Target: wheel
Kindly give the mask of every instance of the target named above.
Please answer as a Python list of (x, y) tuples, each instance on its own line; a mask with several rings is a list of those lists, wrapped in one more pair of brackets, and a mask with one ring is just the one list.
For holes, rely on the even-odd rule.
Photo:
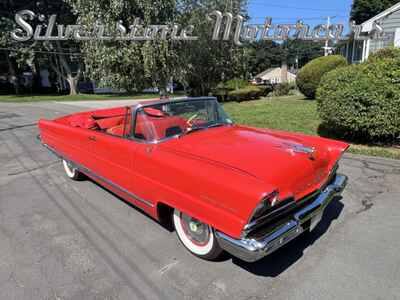
[(63, 160), (63, 164), (65, 171), (67, 175), (70, 179), (78, 181), (83, 179), (83, 174), (80, 172), (69, 163), (65, 160)]
[(175, 209), (173, 215), (174, 226), (178, 237), (182, 244), (193, 254), (203, 259), (210, 260), (214, 260), (218, 258), (223, 251), (215, 237), (214, 233), (213, 228), (208, 225), (201, 222)]

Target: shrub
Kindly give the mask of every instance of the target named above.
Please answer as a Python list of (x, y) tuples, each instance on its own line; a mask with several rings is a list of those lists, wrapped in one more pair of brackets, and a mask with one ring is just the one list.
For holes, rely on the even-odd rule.
[(390, 47), (388, 48), (384, 48), (377, 51), (369, 56), (368, 61), (369, 63), (373, 63), (383, 59), (395, 59), (400, 60), (400, 48)]
[(296, 85), (291, 83), (282, 83), (277, 85), (276, 85), (273, 91), (273, 96), (277, 96), (277, 97), (290, 95), (292, 91), (296, 90)]
[(320, 115), (325, 125), (330, 131), (334, 131), (344, 138), (350, 138), (357, 141), (368, 142), (393, 142), (400, 133), (400, 59), (381, 59), (371, 63), (370, 62), (338, 69), (328, 73), (322, 79), (317, 92), (318, 107)]
[(235, 79), (225, 82), (219, 83), (216, 89), (213, 90), (213, 95), (217, 97), (219, 102), (232, 101), (242, 101), (258, 99), (263, 96), (266, 96), (267, 90), (265, 86), (256, 86), (250, 85), (247, 81), (239, 79)]
[(260, 97), (264, 95), (265, 91), (265, 88), (257, 86), (256, 86), (249, 85), (244, 88), (239, 89), (228, 92), (227, 95), (226, 100), (229, 101), (238, 101), (238, 102), (242, 101), (259, 99)]
[(307, 98), (314, 99), (319, 84), (321, 79), (324, 74), (335, 69), (339, 67), (346, 66), (347, 62), (345, 58), (339, 55), (333, 55), (331, 56), (321, 57), (311, 61), (302, 68), (299, 72), (297, 76), (296, 82), (299, 89)]
[(276, 85), (274, 89), (273, 94), (275, 96), (286, 96), (288, 95), (290, 91), (290, 87), (289, 83), (283, 83)]
[(223, 87), (229, 90), (234, 90), (244, 88), (250, 84), (245, 80), (241, 79), (232, 79), (223, 84)]

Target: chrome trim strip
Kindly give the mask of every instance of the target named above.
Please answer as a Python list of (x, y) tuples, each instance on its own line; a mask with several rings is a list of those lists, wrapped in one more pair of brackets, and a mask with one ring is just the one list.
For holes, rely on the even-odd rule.
[[(294, 200), (293, 198), (293, 202), (290, 202), (284, 206), (280, 207), (266, 215), (262, 216), (256, 220), (249, 222), (245, 225), (241, 236), (245, 238), (248, 234), (250, 232), (258, 227), (262, 226), (268, 219), (270, 215), (275, 213), (286, 208), (291, 205), (293, 205)], [(300, 200), (299, 204), (306, 202), (310, 199), (318, 195), (324, 190), (325, 190), (328, 184), (332, 179), (339, 167), (338, 163), (336, 163), (329, 173), (328, 178), (321, 186), (320, 188), (316, 190), (312, 193), (305, 197)]]
[(290, 199), (294, 199), (281, 207), (278, 207), (274, 210), (265, 215), (262, 216), (256, 220), (253, 221), (245, 225), (242, 233), (242, 237), (246, 237), (248, 233), (259, 226), (263, 226), (261, 225), (267, 221), (267, 220), (271, 215), (278, 214), (286, 209), (290, 206), (295, 204), (295, 202), (294, 198), (290, 198)]
[[(84, 166), (73, 161), (68, 158), (55, 150), (55, 149), (44, 143), (42, 143), (43, 146), (60, 158), (68, 161), (69, 162), (75, 167), (82, 172), (94, 177), (102, 181), (116, 189), (124, 193), (142, 203), (150, 207), (154, 207), (154, 204), (149, 201), (144, 199), (129, 191), (124, 188), (105, 178), (97, 174)], [(36, 137), (40, 140), (40, 136)]]
[(305, 223), (314, 217), (321, 216), (324, 210), (334, 197), (341, 194), (347, 184), (347, 177), (344, 175), (337, 175), (333, 183), (327, 186), (321, 193), (316, 200), (293, 215), (293, 219), (290, 220), (282, 226), (272, 231), (268, 234), (260, 239), (248, 238), (235, 239), (219, 231), (214, 231), (219, 244), (224, 250), (241, 259), (248, 262), (254, 262), (273, 252), (298, 236), (308, 228)]

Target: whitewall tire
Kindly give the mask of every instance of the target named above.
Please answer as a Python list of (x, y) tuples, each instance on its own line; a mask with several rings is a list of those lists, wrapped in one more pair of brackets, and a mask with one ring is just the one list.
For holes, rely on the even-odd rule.
[(65, 160), (63, 160), (63, 164), (66, 174), (70, 179), (78, 181), (83, 179), (83, 174), (76, 169), (78, 168), (75, 168), (69, 163)]
[(175, 229), (178, 237), (182, 244), (193, 254), (201, 258), (209, 260), (214, 260), (218, 258), (223, 251), (215, 237), (213, 228), (212, 227), (197, 220), (175, 209), (173, 215), (173, 220)]

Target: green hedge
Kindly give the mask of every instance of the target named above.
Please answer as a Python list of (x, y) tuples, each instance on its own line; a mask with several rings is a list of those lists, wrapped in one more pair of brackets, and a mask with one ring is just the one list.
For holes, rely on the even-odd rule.
[(237, 89), (232, 89), (231, 87), (227, 87), (219, 84), (219, 87), (213, 91), (213, 95), (217, 97), (219, 102), (235, 101), (239, 102), (243, 101), (260, 99), (259, 98), (266, 95), (266, 88), (262, 86), (255, 86), (246, 84), (246, 86), (241, 85), (241, 88)]
[(218, 86), (218, 88), (222, 89), (231, 90), (239, 89), (247, 87), (249, 85), (248, 81), (241, 79), (231, 79), (226, 82), (220, 83)]
[(246, 87), (241, 89), (230, 91), (227, 95), (227, 101), (238, 101), (238, 102), (242, 101), (253, 100), (258, 99), (263, 96), (265, 89), (261, 87), (255, 86), (248, 86)]
[(348, 67), (337, 69), (323, 76), (322, 80), (317, 92), (318, 107), (320, 115), (327, 128), (345, 138), (349, 138), (357, 141), (368, 142), (385, 142), (392, 143), (400, 134), (400, 59), (387, 59), (380, 59), (358, 65), (353, 65)]
[(302, 68), (299, 72), (297, 76), (296, 82), (299, 89), (307, 98), (314, 99), (316, 94), (316, 91), (323, 75), (328, 72), (340, 67), (347, 66), (347, 61), (343, 56), (337, 55), (333, 55), (331, 56), (321, 57), (311, 61)]
[(373, 63), (380, 60), (385, 59), (395, 59), (400, 60), (400, 48), (390, 47), (388, 48), (384, 48), (377, 51), (369, 56), (368, 61), (369, 63)]
[(277, 85), (276, 85), (273, 90), (273, 96), (280, 97), (289, 95), (294, 93), (297, 89), (296, 85), (293, 83), (281, 83)]

